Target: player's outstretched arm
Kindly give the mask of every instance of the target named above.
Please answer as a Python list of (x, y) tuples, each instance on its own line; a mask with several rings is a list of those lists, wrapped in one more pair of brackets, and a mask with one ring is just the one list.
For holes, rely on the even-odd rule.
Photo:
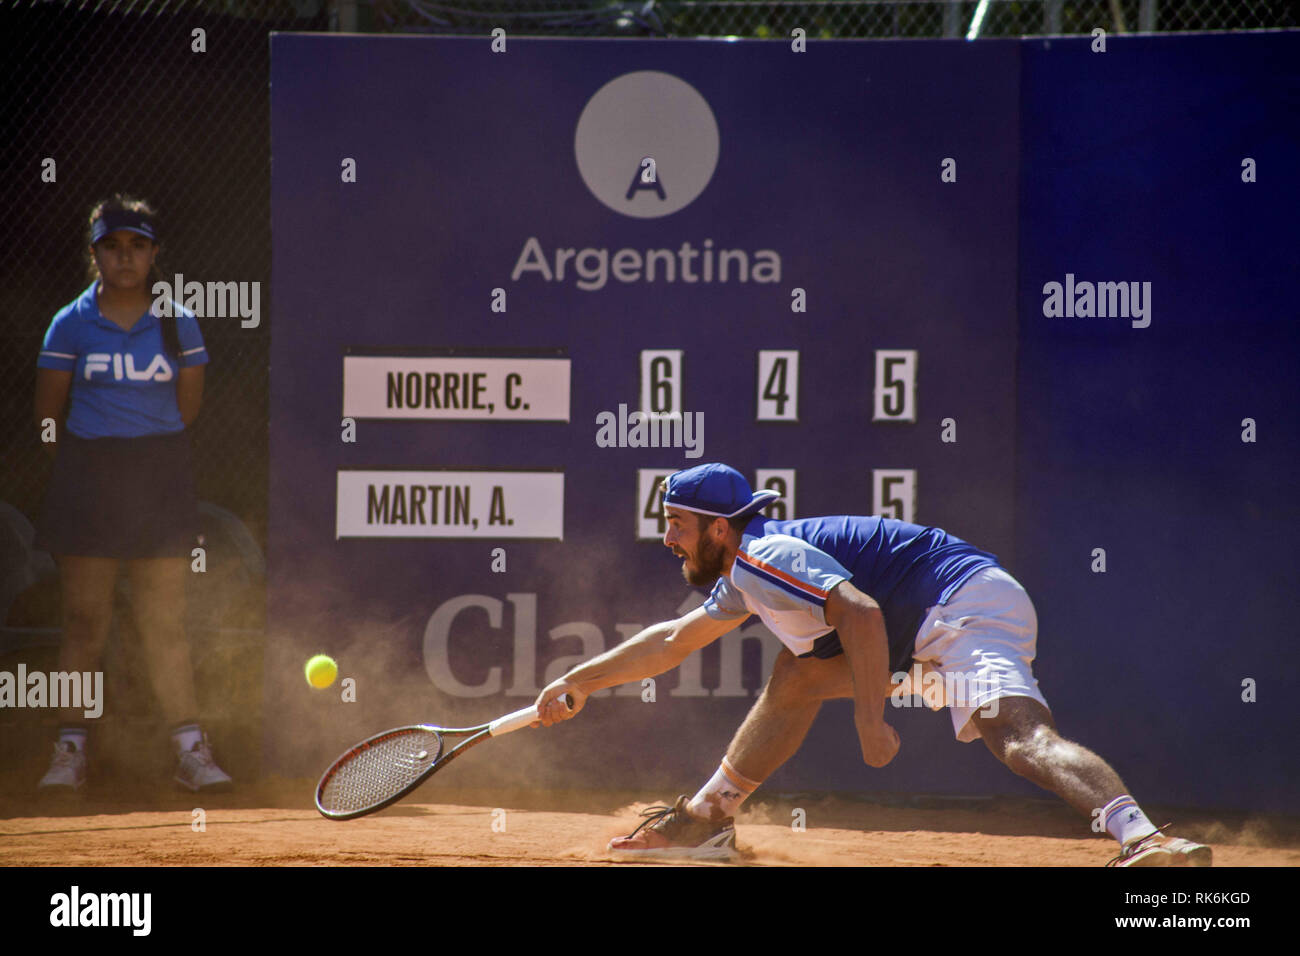
[[(710, 618), (701, 607), (680, 618), (648, 627), (615, 647), (577, 666), (545, 688), (536, 700), (541, 721), (544, 726), (575, 716), (582, 708), (591, 693), (609, 687), (658, 675), (679, 665), (689, 654), (711, 643), (743, 622), (744, 617), (727, 620)], [(559, 700), (567, 693), (573, 700), (572, 710), (567, 709)]]
[(885, 697), (881, 690), (889, 686), (888, 642), (882, 612), (874, 600), (845, 581), (835, 586), (828, 598), (825, 608), (826, 623), (836, 628), (849, 663), (854, 690), (855, 722), (865, 763), (881, 768), (892, 760), (901, 745), (897, 733), (883, 718)]

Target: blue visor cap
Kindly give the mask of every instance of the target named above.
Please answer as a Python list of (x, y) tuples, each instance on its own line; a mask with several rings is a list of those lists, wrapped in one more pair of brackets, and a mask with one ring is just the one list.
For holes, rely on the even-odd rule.
[(675, 473), (666, 479), (663, 504), (707, 515), (734, 518), (755, 513), (780, 498), (780, 494), (771, 490), (753, 492), (744, 477), (735, 469), (720, 463), (706, 463)]
[(103, 213), (102, 217), (92, 223), (91, 240), (92, 244), (97, 243), (112, 232), (123, 230), (139, 234), (148, 238), (152, 241), (157, 241), (153, 219), (146, 214), (127, 210), (111, 210)]

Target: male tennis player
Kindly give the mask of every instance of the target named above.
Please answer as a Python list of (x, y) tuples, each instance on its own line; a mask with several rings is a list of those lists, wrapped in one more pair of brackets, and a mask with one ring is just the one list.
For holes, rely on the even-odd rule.
[[(1036, 646), (1037, 615), (1025, 590), (992, 556), (941, 530), (878, 517), (841, 516), (785, 521), (768, 520), (757, 513), (781, 496), (768, 490), (754, 493), (738, 470), (713, 462), (677, 472), (661, 485), (667, 528), (663, 543), (683, 560), (682, 572), (689, 584), (713, 587), (707, 602), (679, 619), (657, 624), (573, 669), (543, 690), (537, 701), (542, 725), (576, 716), (593, 691), (663, 673), (756, 614), (784, 644), (765, 689), (735, 735), (716, 773), (691, 800), (681, 795), (672, 807), (654, 807), (631, 835), (611, 841), (610, 850), (648, 857), (727, 858), (735, 854), (734, 815), (747, 797), (799, 748), (825, 699), (850, 697), (864, 762), (877, 768), (890, 763), (900, 747), (898, 735), (884, 719), (886, 697), (917, 691), (949, 707), (958, 741), (980, 739), (1012, 771), (1053, 792), (1091, 820), (1100, 809), (1106, 828), (1121, 846), (1111, 863), (1123, 866), (1210, 865), (1211, 848), (1164, 835), (1147, 818), (1113, 769), (1095, 753), (1059, 735), (1031, 668)], [(890, 674), (908, 672), (914, 661), (921, 668), (899, 686)], [(573, 695), (572, 711), (559, 702), (565, 693)]]

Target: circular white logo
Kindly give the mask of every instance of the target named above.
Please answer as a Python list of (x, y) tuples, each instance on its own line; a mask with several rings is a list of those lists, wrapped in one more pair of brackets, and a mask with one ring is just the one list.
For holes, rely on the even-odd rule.
[(719, 151), (719, 134), (716, 120), (707, 102), (695, 88), (677, 77), (658, 71), (637, 71), (612, 79), (594, 94), (579, 117), (575, 137), (575, 156), (583, 181), (598, 200), (615, 211), (636, 218), (655, 218), (670, 215), (689, 205), (705, 190), (716, 168)]

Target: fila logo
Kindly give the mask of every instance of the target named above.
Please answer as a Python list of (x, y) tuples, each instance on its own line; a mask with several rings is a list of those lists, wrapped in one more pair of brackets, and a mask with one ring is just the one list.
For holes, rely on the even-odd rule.
[(89, 353), (86, 358), (84, 369), (84, 378), (89, 381), (95, 373), (109, 373), (111, 365), (111, 373), (114, 380), (147, 381), (167, 382), (171, 380), (174, 374), (171, 365), (161, 353), (155, 355), (144, 370), (136, 370), (134, 356), (129, 353)]

